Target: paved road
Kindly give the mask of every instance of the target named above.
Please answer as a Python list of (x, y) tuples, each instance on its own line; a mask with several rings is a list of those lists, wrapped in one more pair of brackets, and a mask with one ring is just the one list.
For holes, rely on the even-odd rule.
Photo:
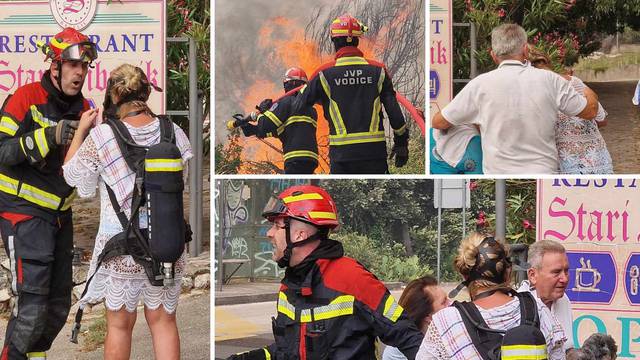
[[(197, 294), (193, 293), (181, 299), (178, 309), (178, 323), (181, 339), (181, 360), (197, 360), (210, 359), (210, 296), (208, 291)], [(70, 317), (68, 322), (54, 343), (52, 348), (48, 353), (49, 359), (81, 360), (103, 360), (103, 348), (101, 347), (91, 352), (84, 352), (80, 351), (83, 340), (80, 336), (80, 345), (71, 344), (68, 340), (72, 325), (70, 321), (75, 312)], [(150, 334), (142, 311), (138, 311), (138, 316), (134, 330), (131, 359), (142, 360), (150, 360), (154, 359)], [(0, 338), (4, 339), (4, 334), (6, 326), (6, 320), (2, 319), (0, 323)], [(83, 330), (89, 327), (90, 321), (83, 321)]]

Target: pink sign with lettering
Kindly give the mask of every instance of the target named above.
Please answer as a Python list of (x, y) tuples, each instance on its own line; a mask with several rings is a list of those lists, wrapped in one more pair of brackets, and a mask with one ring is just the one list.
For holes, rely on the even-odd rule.
[[(44, 62), (45, 56), (38, 46), (38, 42), (47, 42), (65, 27), (71, 27), (79, 29), (97, 45), (98, 58), (89, 69), (82, 91), (86, 98), (91, 98), (98, 106), (102, 104), (109, 74), (114, 69), (125, 62), (141, 67), (152, 82), (161, 88), (166, 89), (166, 0), (121, 0), (117, 1), (97, 0), (52, 0), (50, 1), (0, 1), (0, 104), (19, 87), (29, 83), (39, 81), (51, 64)], [(165, 113), (165, 94), (153, 91), (149, 100), (152, 109), (158, 113)]]
[(578, 346), (593, 332), (608, 333), (616, 339), (619, 351), (619, 358), (633, 358), (640, 353), (640, 180), (634, 179), (546, 179), (538, 181), (537, 204), (537, 240), (545, 239), (558, 241), (566, 247), (570, 266), (569, 284), (565, 292), (572, 302), (574, 322), (573, 330), (574, 343)]

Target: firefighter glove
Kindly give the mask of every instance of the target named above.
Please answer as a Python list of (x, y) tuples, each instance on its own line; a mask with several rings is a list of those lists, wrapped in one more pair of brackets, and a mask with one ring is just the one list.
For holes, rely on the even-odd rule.
[(57, 126), (52, 126), (45, 129), (47, 140), (50, 144), (52, 143), (56, 145), (66, 145), (70, 144), (74, 136), (75, 131), (78, 127), (80, 121), (74, 120), (63, 120), (58, 121)]
[(241, 127), (242, 132), (245, 137), (253, 136), (257, 134), (257, 127), (254, 125), (248, 122), (245, 122)]
[(395, 166), (398, 167), (403, 167), (407, 162), (409, 157), (409, 153), (408, 148), (406, 145), (402, 146), (400, 146), (396, 144), (393, 148), (391, 154), (389, 155), (389, 159), (391, 159), (395, 156)]
[(252, 350), (247, 352), (231, 355), (231, 356), (226, 359), (228, 360), (265, 360), (266, 358), (265, 353), (266, 349), (255, 349), (257, 350)]
[(264, 113), (269, 110), (272, 106), (273, 104), (272, 99), (264, 99), (256, 108), (260, 113)]

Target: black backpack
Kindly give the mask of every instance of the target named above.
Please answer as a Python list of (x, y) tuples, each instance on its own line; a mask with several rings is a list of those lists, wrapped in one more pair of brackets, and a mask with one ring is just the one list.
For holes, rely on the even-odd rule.
[[(135, 174), (135, 184), (131, 202), (131, 215), (128, 219), (122, 210), (112, 189), (107, 185), (106, 187), (111, 203), (124, 230), (109, 239), (98, 258), (95, 273), (88, 279), (81, 298), (85, 296), (91, 281), (104, 261), (117, 256), (131, 255), (135, 261), (143, 267), (152, 286), (170, 286), (174, 285), (175, 263), (182, 255), (186, 243), (191, 240), (191, 231), (183, 216), (183, 195), (184, 185), (181, 152), (177, 146), (172, 122), (165, 116), (157, 116), (160, 122), (160, 141), (156, 144), (146, 147), (135, 143), (124, 123), (117, 119), (107, 118), (104, 122), (111, 127), (120, 150), (128, 166)], [(76, 315), (76, 323), (72, 332), (71, 341), (76, 344), (83, 310), (80, 306)], [(140, 209), (146, 203), (148, 226), (145, 230), (139, 227)]]
[(458, 310), (475, 347), (483, 360), (498, 360), (503, 359), (507, 360), (532, 359), (542, 360), (548, 358), (545, 338), (540, 329), (540, 321), (536, 301), (532, 294), (528, 292), (519, 293), (512, 290), (512, 295), (520, 300), (521, 321), (519, 325), (509, 330), (498, 330), (489, 328), (475, 304), (471, 302), (461, 302), (455, 301), (453, 304)]

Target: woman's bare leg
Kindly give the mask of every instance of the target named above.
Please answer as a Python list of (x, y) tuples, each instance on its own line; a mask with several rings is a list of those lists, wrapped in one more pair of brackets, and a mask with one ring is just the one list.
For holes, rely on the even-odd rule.
[(135, 323), (137, 315), (137, 312), (130, 313), (124, 307), (117, 311), (111, 311), (107, 310), (106, 314), (107, 324), (107, 331), (104, 348), (104, 356), (105, 360), (126, 360), (130, 358), (131, 349), (132, 333)]
[(158, 360), (175, 360), (180, 358), (180, 343), (175, 313), (169, 314), (165, 311), (163, 306), (159, 306), (157, 310), (152, 310), (145, 307), (145, 316), (152, 335), (155, 358)]

